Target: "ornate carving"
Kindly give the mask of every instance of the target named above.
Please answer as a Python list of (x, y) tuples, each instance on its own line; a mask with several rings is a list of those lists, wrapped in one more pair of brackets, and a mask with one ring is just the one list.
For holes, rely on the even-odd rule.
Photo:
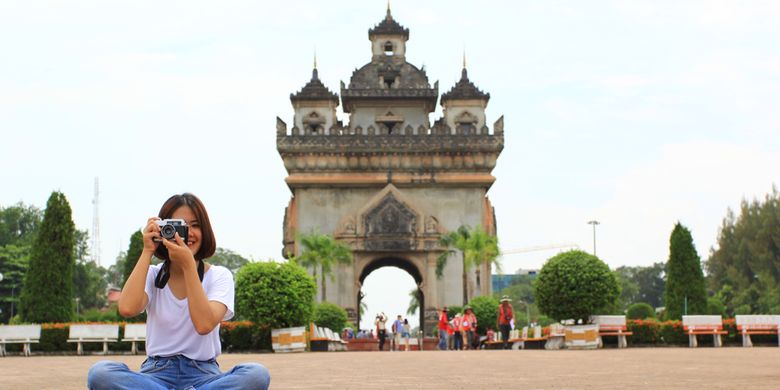
[(277, 136), (279, 137), (283, 137), (287, 135), (287, 127), (286, 123), (277, 116), (276, 118), (276, 122)]
[(415, 213), (391, 194), (387, 194), (376, 207), (365, 214), (363, 222), (366, 237), (365, 246), (367, 250), (388, 251), (403, 251), (415, 249), (416, 244), (415, 238), (417, 227), (417, 218)]
[(494, 126), (494, 136), (499, 136), (503, 137), (504, 131), (504, 116), (502, 115), (499, 119), (495, 121)]
[(428, 216), (426, 219), (425, 224), (425, 233), (432, 234), (438, 233), (438, 221), (436, 218), (432, 216)]

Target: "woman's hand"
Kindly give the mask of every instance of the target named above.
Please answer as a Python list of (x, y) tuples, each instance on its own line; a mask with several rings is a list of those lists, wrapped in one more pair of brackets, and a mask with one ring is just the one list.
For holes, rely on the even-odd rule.
[(162, 241), (168, 251), (170, 261), (179, 267), (184, 270), (190, 267), (195, 267), (196, 263), (192, 252), (187, 245), (179, 235), (177, 231), (174, 237), (175, 241), (167, 240), (163, 239)]
[(161, 239), (160, 234), (160, 229), (156, 222), (156, 221), (161, 219), (157, 217), (152, 217), (147, 220), (147, 224), (143, 231), (143, 251), (150, 252), (154, 252), (160, 244), (159, 240)]

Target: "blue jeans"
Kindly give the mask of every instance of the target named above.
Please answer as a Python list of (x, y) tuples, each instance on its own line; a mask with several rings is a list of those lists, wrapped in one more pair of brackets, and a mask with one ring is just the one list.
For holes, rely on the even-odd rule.
[(447, 331), (445, 330), (439, 329), (439, 344), (438, 346), (440, 350), (447, 350)]
[(142, 363), (140, 372), (131, 371), (126, 364), (112, 361), (101, 361), (96, 363), (90, 368), (87, 379), (88, 388), (97, 390), (104, 389), (122, 390), (127, 389), (159, 389), (163, 390), (172, 389), (223, 389), (266, 390), (270, 382), (270, 373), (262, 364), (250, 363), (238, 365), (228, 372), (222, 373), (215, 359), (204, 361), (192, 360), (180, 355), (167, 357), (149, 357)]

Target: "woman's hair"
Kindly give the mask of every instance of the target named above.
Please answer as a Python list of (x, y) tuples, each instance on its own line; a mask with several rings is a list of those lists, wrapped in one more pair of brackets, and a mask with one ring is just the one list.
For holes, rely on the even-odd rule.
[(404, 319), (404, 324), (408, 324), (408, 319)]
[[(183, 194), (171, 196), (162, 206), (159, 212), (158, 217), (162, 219), (170, 219), (175, 211), (183, 206), (188, 206), (194, 213), (201, 230), (201, 244), (198, 252), (194, 254), (194, 258), (199, 261), (210, 257), (215, 253), (216, 247), (216, 242), (209, 218), (204, 205), (196, 196), (190, 193), (183, 193)], [(163, 245), (159, 245), (155, 252), (155, 256), (163, 260), (168, 260), (168, 251)]]

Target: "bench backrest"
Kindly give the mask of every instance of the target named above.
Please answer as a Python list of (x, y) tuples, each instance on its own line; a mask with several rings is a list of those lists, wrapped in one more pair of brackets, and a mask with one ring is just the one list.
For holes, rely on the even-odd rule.
[(737, 328), (740, 330), (745, 329), (768, 330), (778, 329), (780, 325), (780, 315), (737, 315), (736, 320)]
[(722, 317), (719, 315), (684, 315), (683, 318), (683, 323), (684, 329), (701, 330), (722, 329)]
[(124, 328), (124, 333), (123, 340), (133, 341), (146, 340), (146, 324), (126, 324)]
[(75, 324), (70, 326), (69, 333), (69, 339), (94, 340), (114, 339), (113, 340), (118, 339), (119, 329), (119, 325), (115, 324), (95, 325), (79, 325)]
[(619, 329), (624, 330), (627, 328), (626, 321), (626, 316), (622, 315), (595, 315), (590, 317), (590, 322), (594, 324), (599, 324), (601, 332), (602, 331), (618, 330)]
[(41, 333), (41, 325), (34, 324), (36, 325), (0, 325), (0, 341), (25, 340), (39, 340)]

